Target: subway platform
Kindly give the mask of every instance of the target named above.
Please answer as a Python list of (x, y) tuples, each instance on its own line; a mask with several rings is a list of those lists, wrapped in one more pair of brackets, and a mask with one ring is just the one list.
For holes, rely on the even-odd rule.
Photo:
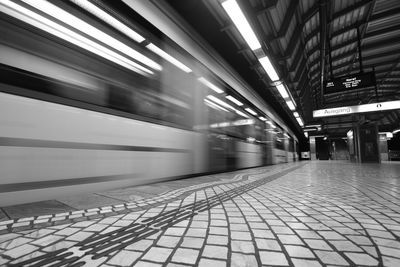
[(62, 208), (41, 203), (2, 208), (4, 213), (0, 223), (0, 266), (262, 266), (400, 266), (400, 164), (353, 164), (348, 162), (320, 161), (316, 162), (301, 162), (271, 166), (123, 189), (53, 201), (62, 204)]

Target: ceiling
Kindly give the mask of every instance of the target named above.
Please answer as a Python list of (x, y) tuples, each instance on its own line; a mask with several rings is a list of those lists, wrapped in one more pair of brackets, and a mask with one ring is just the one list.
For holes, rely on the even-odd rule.
[[(349, 116), (331, 117), (317, 120), (313, 118), (312, 111), (318, 109), (362, 104), (400, 99), (400, 0), (249, 0), (237, 0), (261, 43), (263, 49), (269, 57), (288, 88), (297, 105), (297, 109), (306, 125), (318, 123), (322, 125), (321, 132), (333, 135), (343, 135), (354, 123), (376, 121), (379, 125), (381, 131), (389, 131), (400, 126), (400, 111), (391, 111), (382, 113), (368, 113), (362, 116)], [(260, 64), (254, 52), (250, 49), (221, 5), (222, 0), (164, 0), (174, 9), (261, 95), (289, 125), (293, 129), (301, 130), (291, 112)], [(359, 56), (361, 54), (361, 66), (364, 72), (375, 70), (377, 87), (370, 87), (339, 93), (324, 95), (321, 86), (325, 80), (356, 73), (361, 71)]]

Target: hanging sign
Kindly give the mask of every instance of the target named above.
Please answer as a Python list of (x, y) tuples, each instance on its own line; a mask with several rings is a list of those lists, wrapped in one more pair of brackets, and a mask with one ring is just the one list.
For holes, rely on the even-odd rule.
[(367, 73), (361, 73), (348, 76), (341, 77), (334, 79), (326, 81), (324, 85), (324, 94), (331, 94), (354, 89), (358, 89), (373, 86), (376, 84), (374, 72), (371, 72)]
[(326, 109), (316, 110), (313, 111), (313, 116), (314, 118), (319, 117), (326, 117), (333, 116), (346, 115), (356, 113), (374, 112), (381, 111), (397, 109), (400, 109), (400, 100), (395, 100), (397, 101), (391, 101), (383, 102), (368, 104), (353, 106), (333, 108)]

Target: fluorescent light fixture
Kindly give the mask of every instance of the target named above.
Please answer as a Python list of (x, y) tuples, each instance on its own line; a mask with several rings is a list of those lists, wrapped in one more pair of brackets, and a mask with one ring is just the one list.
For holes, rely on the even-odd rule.
[(145, 38), (118, 20), (116, 19), (106, 12), (99, 8), (95, 5), (86, 0), (69, 0), (72, 2), (77, 5), (86, 10), (90, 13), (99, 18), (108, 24), (129, 37), (133, 40), (139, 43), (145, 40)]
[(240, 111), (235, 109), (235, 112), (239, 115), (247, 118), (250, 117), (246, 114)]
[(188, 67), (173, 57), (156, 46), (153, 44), (151, 43), (146, 46), (146, 47), (153, 52), (160, 56), (174, 65), (183, 71), (187, 73), (189, 73), (193, 71)]
[(233, 122), (232, 125), (237, 126), (250, 125), (255, 124), (255, 121), (251, 119), (241, 119), (243, 120), (238, 120)]
[(295, 118), (300, 117), (298, 112), (293, 112), (293, 114)]
[(347, 135), (348, 138), (352, 138), (353, 136), (353, 131), (351, 130), (349, 130), (346, 135)]
[(221, 100), (216, 97), (212, 95), (208, 95), (207, 98), (218, 104), (222, 106), (230, 109), (236, 111), (236, 109), (235, 109), (230, 105)]
[(286, 103), (290, 110), (293, 110), (291, 111), (295, 110), (295, 107), (292, 101), (290, 100), (288, 101), (286, 101)]
[(395, 134), (399, 132), (400, 132), (400, 129), (397, 129), (395, 130), (391, 133)]
[(269, 121), (266, 121), (266, 123), (268, 123), (274, 130), (276, 127), (273, 122)]
[(246, 111), (255, 116), (257, 115), (257, 113), (251, 109), (249, 108), (245, 108)]
[(295, 119), (297, 120), (297, 121), (300, 126), (304, 126), (304, 124), (301, 118), (300, 117)]
[(327, 140), (327, 136), (326, 135), (323, 139), (323, 140)]
[(311, 124), (306, 126), (307, 127), (315, 127), (320, 128), (321, 126), (321, 124)]
[(225, 97), (227, 98), (227, 99), (239, 106), (243, 106), (243, 103), (238, 100), (232, 96), (230, 95), (229, 95)]
[(224, 2), (223, 1), (222, 5), (225, 10), (246, 42), (253, 51), (262, 47), (256, 36), (249, 23), (239, 6), (235, 0), (228, 0)]
[(204, 102), (209, 106), (213, 108), (218, 110), (222, 110), (224, 111), (229, 112), (228, 110), (222, 107), (215, 103), (210, 101), (211, 100), (205, 99), (204, 98)]
[(161, 65), (121, 42), (113, 37), (94, 27), (88, 23), (71, 14), (56, 6), (47, 1), (31, 0), (22, 0), (22, 1), (39, 10), (55, 18), (56, 19), (65, 23), (79, 31), (80, 31), (109, 46), (142, 63), (151, 68), (161, 71), (162, 69)]
[(305, 132), (317, 131), (317, 128), (306, 128), (302, 130)]
[(269, 77), (272, 81), (276, 81), (279, 80), (279, 77), (277, 73), (272, 64), (267, 56), (263, 57), (258, 59), (264, 70), (265, 70)]
[(304, 135), (307, 139), (309, 136), (308, 132), (305, 132)]
[[(144, 75), (154, 74), (154, 72), (119, 54), (77, 33), (64, 26), (53, 21), (11, 1), (5, 0), (0, 1), (0, 11), (31, 25), (49, 33), (84, 49), (100, 56), (119, 65), (138, 73)], [(72, 16), (64, 11), (61, 12)], [(39, 3), (39, 1), (32, 1), (35, 3)], [(47, 11), (51, 12), (51, 8)]]
[(268, 120), (264, 117), (261, 116), (258, 118), (262, 121), (265, 121)]
[(247, 140), (249, 142), (255, 142), (256, 140), (256, 138), (252, 137), (248, 137)]
[(217, 93), (223, 93), (224, 91), (207, 80), (203, 77), (198, 78), (198, 80), (203, 84)]
[(285, 99), (285, 98), (289, 98), (289, 96), (285, 87), (283, 84), (284, 83), (279, 83), (281, 84), (276, 85), (276, 87), (281, 96)]

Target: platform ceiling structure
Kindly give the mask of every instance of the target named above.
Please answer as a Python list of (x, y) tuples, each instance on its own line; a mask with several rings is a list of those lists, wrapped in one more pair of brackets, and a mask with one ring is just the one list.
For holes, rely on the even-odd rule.
[[(296, 105), (296, 109), (306, 126), (312, 124), (322, 124), (321, 132), (331, 135), (342, 135), (356, 123), (361, 120), (365, 122), (376, 121), (380, 131), (390, 131), (399, 127), (400, 110), (381, 112), (365, 113), (361, 116), (349, 115), (319, 119), (313, 118), (312, 110), (396, 100), (400, 99), (400, 1), (396, 0), (268, 0), (236, 0), (250, 24), (262, 46), (263, 52), (269, 57), (279, 76), (281, 81), (285, 83)], [(222, 6), (225, 0), (165, 0), (181, 16), (228, 61), (259, 94), (287, 121), (300, 131), (301, 127), (297, 123), (292, 111), (288, 107), (272, 81), (260, 64), (258, 55), (248, 45)], [(364, 72), (375, 71), (377, 88), (373, 86), (360, 89), (327, 95), (323, 93), (323, 84), (326, 80), (361, 72), (360, 61)]]

